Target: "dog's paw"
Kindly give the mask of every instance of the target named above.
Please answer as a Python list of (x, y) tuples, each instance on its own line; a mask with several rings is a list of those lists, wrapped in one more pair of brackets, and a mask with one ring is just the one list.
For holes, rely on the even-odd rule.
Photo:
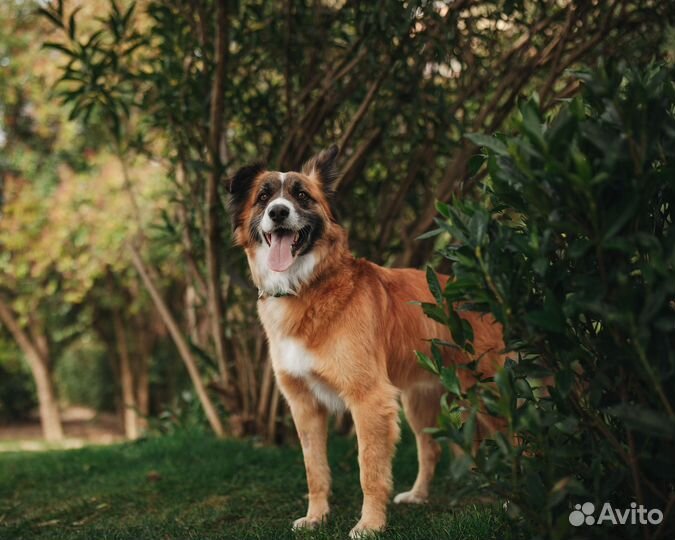
[(312, 517), (306, 516), (295, 520), (292, 526), (292, 530), (309, 529), (313, 529), (319, 527), (324, 521), (325, 517)]
[(399, 504), (422, 504), (427, 502), (427, 497), (417, 493), (411, 490), (411, 491), (404, 492), (397, 494), (394, 498), (394, 503)]
[(377, 533), (381, 532), (384, 528), (384, 524), (370, 524), (366, 523), (361, 520), (357, 524), (349, 533), (349, 538), (353, 540), (357, 539), (362, 540), (371, 539), (376, 537)]

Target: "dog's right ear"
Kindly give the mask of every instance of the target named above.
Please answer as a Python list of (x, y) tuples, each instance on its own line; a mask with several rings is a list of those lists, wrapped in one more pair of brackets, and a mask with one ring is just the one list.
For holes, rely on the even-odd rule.
[(228, 182), (229, 200), (229, 206), (232, 216), (233, 230), (240, 226), (242, 221), (242, 214), (247, 200), (250, 194), (255, 179), (265, 168), (262, 163), (255, 163), (255, 164), (242, 167), (235, 174)]
[(332, 195), (335, 188), (335, 183), (338, 178), (338, 171), (336, 165), (337, 158), (339, 153), (339, 149), (337, 145), (333, 144), (308, 160), (302, 167), (301, 172), (307, 176), (317, 178), (324, 191), (327, 195)]

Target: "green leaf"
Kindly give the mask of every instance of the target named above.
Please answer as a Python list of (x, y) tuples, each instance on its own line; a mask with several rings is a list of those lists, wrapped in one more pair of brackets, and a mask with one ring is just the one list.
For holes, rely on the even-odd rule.
[(432, 357), (438, 370), (440, 370), (444, 364), (444, 362), (439, 345), (434, 341), (432, 339), (431, 346)]
[(76, 14), (80, 11), (81, 7), (81, 6), (75, 9), (71, 14), (69, 19), (68, 28), (68, 33), (71, 40), (75, 40), (76, 32), (76, 22), (75, 18)]
[(49, 48), (57, 50), (73, 58), (78, 58), (77, 54), (66, 47), (62, 44), (54, 42), (45, 42), (42, 44), (42, 48)]
[(543, 136), (543, 129), (541, 119), (537, 107), (532, 100), (529, 100), (520, 104), (520, 109), (523, 119), (523, 131), (528, 135), (530, 140), (541, 150), (546, 150), (546, 143)]
[(646, 434), (658, 437), (670, 439), (675, 439), (675, 421), (665, 416), (662, 412), (653, 410), (637, 404), (622, 403), (605, 409), (606, 413), (620, 420), (630, 429), (634, 429)]
[(457, 345), (455, 343), (449, 342), (449, 341), (436, 338), (432, 338), (431, 340), (432, 344), (436, 345), (436, 347), (446, 347), (450, 348), (457, 349)]
[(466, 343), (473, 342), (474, 337), (474, 333), (473, 328), (469, 320), (464, 318), (460, 318), (462, 327), (462, 332), (465, 338)]
[(442, 233), (444, 231), (440, 228), (436, 228), (426, 232), (416, 237), (415, 240), (422, 240), (430, 238), (435, 237)]
[(469, 133), (464, 136), (466, 138), (478, 146), (487, 148), (496, 154), (506, 156), (508, 155), (508, 150), (505, 144), (494, 136), (490, 136), (480, 133)]
[(581, 151), (576, 148), (572, 148), (572, 157), (574, 161), (577, 173), (582, 180), (588, 185), (590, 184), (592, 176), (592, 171), (589, 163), (587, 158)]
[(426, 271), (426, 278), (429, 288), (435, 299), (438, 304), (443, 304), (444, 299), (442, 289), (437, 275), (431, 266), (427, 266)]
[(415, 350), (415, 354), (418, 360), (418, 362), (423, 368), (432, 373), (439, 375), (439, 370), (435, 363), (425, 354)]
[(460, 383), (459, 379), (457, 375), (455, 366), (450, 366), (448, 367), (442, 367), (441, 372), (441, 381), (444, 387), (452, 394), (456, 396), (461, 397), (462, 395)]
[(435, 204), (437, 210), (442, 216), (446, 218), (446, 219), (450, 217), (449, 206), (447, 203), (440, 201), (436, 201)]
[(477, 425), (477, 410), (473, 409), (471, 413), (464, 423), (462, 427), (463, 438), (464, 448), (471, 448), (474, 443)]
[(38, 8), (37, 11), (38, 13), (49, 20), (55, 25), (60, 28), (64, 28), (64, 25), (60, 17), (56, 13), (52, 13), (49, 9), (43, 8)]
[(448, 311), (447, 324), (450, 330), (453, 339), (458, 346), (464, 348), (466, 339), (464, 333), (464, 328), (462, 324), (462, 320), (454, 309), (451, 304), (448, 304)]
[(475, 176), (479, 171), (485, 162), (486, 160), (485, 156), (481, 154), (476, 154), (471, 157), (468, 163), (467, 172), (469, 177)]
[(519, 378), (515, 380), (514, 386), (516, 394), (519, 398), (531, 399), (530, 400), (534, 399), (534, 394), (531, 387), (529, 383), (525, 378)]
[(430, 318), (442, 324), (447, 325), (448, 323), (448, 318), (443, 309), (443, 308), (436, 304), (428, 303), (422, 303), (422, 308), (425, 314)]
[(127, 10), (124, 14), (122, 18), (122, 25), (126, 28), (132, 16), (136, 6), (136, 2), (134, 0), (129, 6)]
[(484, 245), (486, 238), (486, 231), (489, 217), (487, 213), (481, 210), (476, 210), (469, 220), (468, 229), (474, 244), (478, 246)]

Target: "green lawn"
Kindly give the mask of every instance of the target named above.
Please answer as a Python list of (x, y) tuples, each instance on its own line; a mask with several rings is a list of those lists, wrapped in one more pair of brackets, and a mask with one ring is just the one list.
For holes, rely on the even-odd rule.
[[(294, 534), (289, 530), (292, 520), (302, 515), (305, 508), (305, 481), (300, 449), (290, 447), (256, 447), (250, 442), (217, 440), (200, 434), (149, 439), (121, 445), (49, 452), (0, 454), (0, 538), (9, 540), (32, 539), (225, 539), (344, 538), (357, 519), (361, 501), (356, 460), (356, 441), (333, 436), (331, 457), (334, 479), (331, 519), (325, 527), (310, 533)], [(461, 509), (450, 509), (444, 493), (448, 489), (442, 477), (446, 465), (441, 464), (431, 503), (420, 507), (390, 505), (390, 528), (380, 537), (390, 539), (461, 539), (516, 538), (500, 511), (487, 507), (468, 506)], [(407, 489), (414, 478), (416, 468), (414, 445), (406, 431), (395, 462), (396, 490)]]

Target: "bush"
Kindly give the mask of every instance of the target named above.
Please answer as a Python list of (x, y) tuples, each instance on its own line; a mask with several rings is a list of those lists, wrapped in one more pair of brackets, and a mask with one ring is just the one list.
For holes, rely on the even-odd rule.
[[(568, 538), (574, 531), (585, 536), (654, 537), (672, 532), (675, 472), (675, 412), (675, 230), (672, 225), (675, 196), (675, 69), (652, 64), (643, 70), (612, 66), (581, 74), (584, 95), (562, 104), (554, 117), (545, 121), (535, 98), (521, 104), (514, 136), (467, 136), (486, 149), (487, 178), (483, 183), (485, 195), (480, 202), (439, 203), (438, 229), (428, 234), (449, 234), (452, 240), (440, 253), (451, 262), (454, 276), (439, 298), (456, 343), (471, 351), (471, 330), (456, 322), (464, 308), (491, 312), (504, 327), (509, 361), (493, 379), (483, 379), (471, 389), (459, 390), (453, 368), (444, 368), (426, 357), (421, 362), (440, 372), (448, 393), (436, 435), (449, 438), (465, 450), (452, 464), (450, 473), (457, 482), (456, 499), (481, 491), (508, 499), (510, 515), (525, 521), (539, 537)], [(663, 511), (665, 518), (661, 526), (572, 527), (568, 519), (574, 504), (590, 501), (598, 509), (606, 502), (625, 510), (632, 502)], [(477, 454), (471, 455), (477, 403), (484, 403), (490, 414), (503, 418), (509, 430), (482, 444)], [(463, 423), (459, 403), (468, 404)]]
[(106, 350), (89, 337), (85, 335), (67, 348), (56, 365), (54, 371), (55, 384), (57, 388), (59, 397), (63, 405), (79, 405), (92, 408), (97, 411), (113, 411), (115, 407), (115, 384), (110, 359), (106, 357)]
[(207, 433), (209, 425), (203, 410), (200, 405), (198, 400), (193, 392), (189, 390), (183, 390), (173, 401), (173, 402), (160, 412), (156, 418), (150, 418), (148, 433), (153, 436), (168, 435), (173, 435), (181, 433), (189, 433), (194, 434), (203, 433)]
[(34, 384), (30, 372), (21, 358), (21, 354), (14, 345), (6, 341), (0, 335), (0, 424), (23, 420), (28, 418), (37, 405)]

